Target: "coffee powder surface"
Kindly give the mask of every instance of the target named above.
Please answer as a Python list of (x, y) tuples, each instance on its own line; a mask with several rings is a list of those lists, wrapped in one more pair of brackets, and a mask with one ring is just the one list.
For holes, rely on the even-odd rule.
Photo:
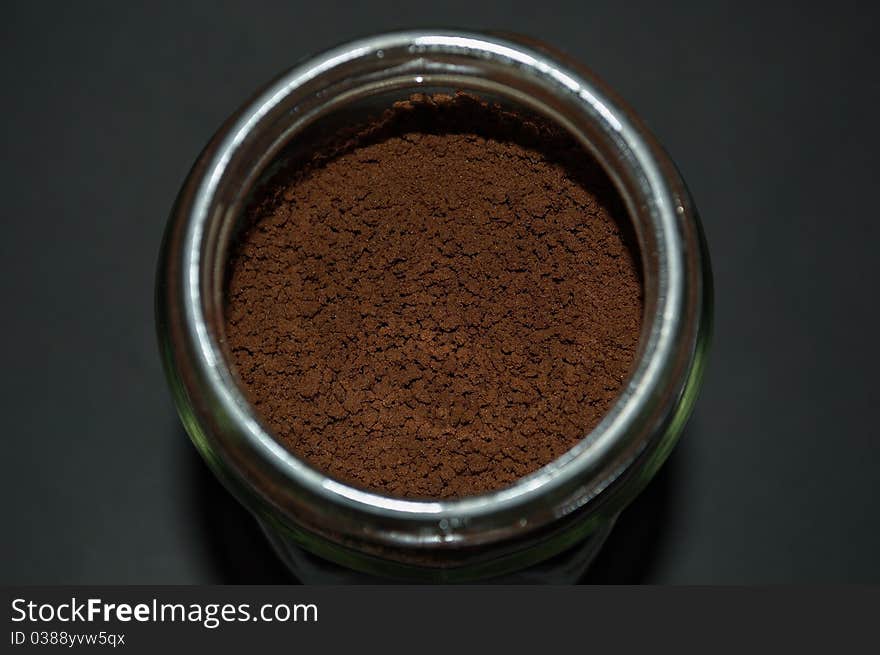
[(567, 136), (538, 119), (525, 117), (465, 94), (414, 96), (274, 176), (255, 197), (230, 262), (226, 311), (226, 343), (245, 394), (277, 439), (310, 465), (344, 482), (395, 497), (446, 498), (480, 494), (507, 486), (567, 452), (600, 421), (622, 389), (633, 363), (641, 326), (642, 290), (636, 252), (621, 202), (601, 169)]

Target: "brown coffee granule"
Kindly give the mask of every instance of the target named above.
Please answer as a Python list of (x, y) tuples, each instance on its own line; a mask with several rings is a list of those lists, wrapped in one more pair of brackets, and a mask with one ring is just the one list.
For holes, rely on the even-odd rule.
[(477, 494), (505, 487), (567, 452), (599, 422), (619, 393), (632, 366), (640, 331), (642, 296), (640, 276), (623, 206), (604, 173), (569, 137), (540, 120), (519, 115), (464, 94), (420, 96), (396, 104), (381, 117), (274, 177), (256, 197), (230, 263), (226, 323), (228, 347), (246, 395), (278, 440), (316, 468), (347, 483), (397, 497), (444, 498)]

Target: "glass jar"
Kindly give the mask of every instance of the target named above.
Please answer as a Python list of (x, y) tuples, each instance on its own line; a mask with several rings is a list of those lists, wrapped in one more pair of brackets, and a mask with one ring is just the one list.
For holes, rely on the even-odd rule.
[[(442, 30), (381, 34), (342, 45), (299, 64), (268, 85), (223, 125), (195, 163), (173, 207), (160, 259), (157, 286), (157, 325), (163, 361), (181, 419), (197, 448), (216, 475), (258, 519), (278, 553), (304, 582), (349, 582), (380, 579), (433, 582), (490, 580), (574, 582), (585, 570), (624, 507), (642, 489), (668, 455), (689, 416), (701, 380), (711, 324), (711, 278), (708, 255), (694, 204), (673, 163), (633, 113), (589, 72), (538, 43), (515, 37)], [(569, 131), (606, 170), (626, 204), (639, 245), (644, 285), (643, 331), (632, 377), (606, 417), (568, 453), (508, 488), (484, 495), (450, 500), (404, 500), (354, 488), (317, 471), (276, 442), (241, 393), (225, 352), (223, 311), (226, 263), (249, 193), (291, 146), (309, 147), (305, 134), (363, 111), (378, 98), (401, 97), (428, 89), (466, 90), (535, 112)]]

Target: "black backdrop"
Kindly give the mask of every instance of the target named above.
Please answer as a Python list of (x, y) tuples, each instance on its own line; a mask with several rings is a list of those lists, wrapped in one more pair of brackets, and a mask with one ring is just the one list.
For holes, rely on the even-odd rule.
[(875, 255), (877, 244), (877, 101), (880, 97), (876, 28), (880, 12), (838, 2), (818, 8), (770, 3), (545, 2), (532, 3), (285, 3), (144, 3), (14, 3), (4, 7), (2, 26), (3, 234), (0, 240), (3, 417), (1, 583), (166, 583), (267, 582), (287, 580), (253, 523), (213, 480), (178, 425), (164, 382), (153, 333), (152, 290), (155, 259), (167, 211), (188, 168), (213, 131), (255, 88), (306, 54), (351, 37), (401, 26), (449, 26), (519, 31), (557, 45), (592, 67), (636, 108), (678, 162), (703, 214), (714, 263), (717, 299), (715, 343), (703, 395), (682, 442), (660, 476), (626, 514), (588, 580), (596, 582), (709, 583), (880, 581), (880, 445), (876, 420), (878, 359)]

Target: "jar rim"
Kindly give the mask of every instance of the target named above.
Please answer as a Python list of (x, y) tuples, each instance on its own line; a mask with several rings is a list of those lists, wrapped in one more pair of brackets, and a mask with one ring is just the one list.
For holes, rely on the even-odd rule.
[[(682, 395), (686, 379), (696, 359), (704, 280), (698, 221), (687, 192), (673, 164), (634, 114), (590, 73), (555, 54), (508, 37), (450, 30), (417, 30), (382, 34), (346, 43), (307, 60), (277, 78), (222, 127), (193, 168), (173, 210), (161, 258), (157, 291), (157, 317), (164, 358), (185, 425), (205, 457), (225, 478), (252, 491), (291, 520), (317, 532), (397, 547), (466, 546), (497, 542), (544, 526), (588, 505), (650, 447), (657, 447), (657, 436)], [(222, 348), (222, 333), (216, 329), (223, 266), (216, 261), (249, 185), (298, 130), (347, 99), (395, 86), (459, 82), (471, 89), (493, 90), (522, 102), (562, 124), (589, 148), (611, 177), (626, 204), (638, 236), (648, 296), (639, 356), (628, 384), (599, 424), (566, 454), (506, 488), (480, 495), (444, 500), (401, 499), (357, 488), (321, 473), (288, 451), (270, 434), (239, 389)], [(284, 120), (291, 124), (283, 135), (277, 131)], [(276, 134), (262, 133), (274, 124)]]

